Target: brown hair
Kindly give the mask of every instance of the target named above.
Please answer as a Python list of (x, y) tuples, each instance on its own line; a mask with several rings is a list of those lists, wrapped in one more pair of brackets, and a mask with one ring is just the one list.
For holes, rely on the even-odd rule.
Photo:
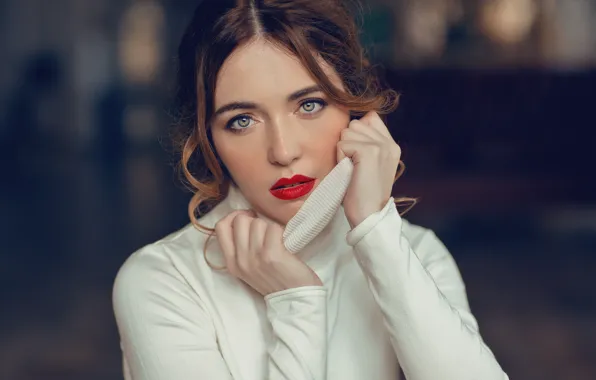
[[(357, 118), (372, 110), (384, 115), (393, 111), (398, 106), (398, 93), (382, 86), (373, 66), (365, 57), (354, 18), (345, 2), (338, 0), (204, 0), (197, 8), (191, 21), (184, 34), (178, 50), (178, 80), (177, 103), (179, 114), (175, 143), (181, 157), (178, 166), (184, 177), (183, 182), (194, 192), (187, 210), (192, 224), (200, 230), (213, 233), (213, 229), (200, 224), (197, 220), (225, 198), (232, 179), (215, 151), (209, 126), (214, 107), (214, 95), (217, 75), (227, 57), (239, 46), (256, 37), (264, 38), (297, 57), (331, 100), (351, 110), (352, 118)], [(345, 90), (335, 87), (319, 65), (317, 59), (322, 59), (335, 70), (343, 82)], [(410, 204), (409, 210), (416, 201), (409, 198), (400, 198), (395, 202)], [(395, 180), (403, 173), (405, 167), (401, 161)]]

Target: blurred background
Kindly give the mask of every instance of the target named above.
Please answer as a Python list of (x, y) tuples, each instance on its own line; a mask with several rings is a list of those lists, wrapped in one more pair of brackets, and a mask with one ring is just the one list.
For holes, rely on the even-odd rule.
[[(403, 149), (408, 171), (395, 187), (395, 194), (419, 197), (421, 202), (407, 215), (411, 221), (434, 229), (455, 256), (467, 285), (472, 308), (479, 321), (481, 332), (512, 380), (596, 380), (596, 182), (593, 175), (596, 162), (595, 106), (596, 74), (596, 0), (368, 0), (363, 5), (362, 38), (373, 58), (386, 66), (386, 79), (403, 96), (400, 108), (389, 118), (390, 130)], [(185, 225), (188, 194), (178, 185), (165, 144), (172, 119), (171, 100), (176, 46), (197, 0), (0, 0), (0, 241), (0, 378), (8, 380), (59, 379), (121, 379), (121, 354), (111, 308), (111, 284), (120, 265), (133, 251)]]

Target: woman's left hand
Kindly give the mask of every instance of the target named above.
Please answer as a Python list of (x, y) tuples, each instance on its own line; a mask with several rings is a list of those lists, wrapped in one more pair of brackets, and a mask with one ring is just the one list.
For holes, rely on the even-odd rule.
[(358, 225), (373, 213), (380, 211), (384, 206), (391, 196), (395, 175), (400, 161), (401, 149), (398, 144), (394, 141), (385, 124), (376, 112), (371, 111), (360, 119), (351, 121), (348, 127), (342, 131), (341, 138), (337, 145), (337, 156), (338, 162), (346, 156), (351, 158), (354, 165), (354, 170), (352, 178), (343, 202), (345, 214), (352, 228)]

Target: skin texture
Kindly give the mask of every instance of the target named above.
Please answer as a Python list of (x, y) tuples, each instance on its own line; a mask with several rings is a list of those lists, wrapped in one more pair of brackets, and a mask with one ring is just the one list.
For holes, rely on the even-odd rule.
[[(229, 273), (241, 279), (258, 292), (264, 295), (291, 288), (323, 285), (316, 274), (298, 258), (286, 250), (282, 242), (283, 227), (296, 213), (308, 195), (298, 199), (289, 201), (276, 198), (268, 191), (279, 178), (302, 174), (316, 179), (315, 188), (343, 156), (351, 157), (354, 164), (354, 173), (343, 204), (348, 221), (353, 228), (373, 213), (379, 211), (390, 198), (394, 175), (398, 167), (401, 151), (377, 113), (371, 111), (359, 120), (350, 121), (349, 111), (330, 102), (323, 92), (315, 91), (289, 100), (290, 95), (317, 84), (298, 60), (273, 44), (261, 39), (256, 39), (236, 49), (224, 63), (218, 75), (215, 94), (215, 116), (211, 125), (215, 148), (240, 190), (252, 206), (253, 210), (266, 216), (270, 221), (259, 219), (253, 211), (235, 211), (216, 223), (215, 231), (224, 255)], [(341, 81), (333, 69), (323, 63), (323, 68), (337, 87), (343, 88)], [(221, 112), (217, 111), (232, 103), (252, 103), (252, 106)]]
[[(283, 225), (296, 213), (304, 201), (304, 198), (291, 201), (283, 201), (273, 196), (268, 190), (281, 177), (291, 177), (295, 174), (301, 174), (317, 179), (315, 185), (336, 165), (336, 146), (342, 130), (349, 125), (349, 111), (330, 104), (324, 108), (313, 103), (301, 107), (301, 101), (312, 98), (326, 99), (325, 94), (319, 91), (289, 102), (286, 97), (297, 91), (317, 84), (296, 58), (265, 41), (257, 40), (239, 48), (226, 60), (218, 76), (215, 94), (215, 109), (232, 102), (255, 102), (259, 109), (253, 110), (237, 110), (225, 113), (217, 117), (212, 124), (212, 131), (215, 148), (241, 191), (256, 211)], [(237, 115), (247, 115), (250, 126), (237, 135), (225, 129), (225, 124)], [(338, 87), (342, 83), (332, 69), (327, 67), (328, 73)]]

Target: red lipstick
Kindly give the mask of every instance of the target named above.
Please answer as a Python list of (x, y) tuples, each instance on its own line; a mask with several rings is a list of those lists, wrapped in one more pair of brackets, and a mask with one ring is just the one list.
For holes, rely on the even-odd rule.
[(270, 189), (270, 193), (276, 197), (283, 200), (291, 200), (299, 198), (309, 193), (313, 188), (315, 183), (315, 179), (302, 175), (295, 175), (290, 178), (280, 178)]

